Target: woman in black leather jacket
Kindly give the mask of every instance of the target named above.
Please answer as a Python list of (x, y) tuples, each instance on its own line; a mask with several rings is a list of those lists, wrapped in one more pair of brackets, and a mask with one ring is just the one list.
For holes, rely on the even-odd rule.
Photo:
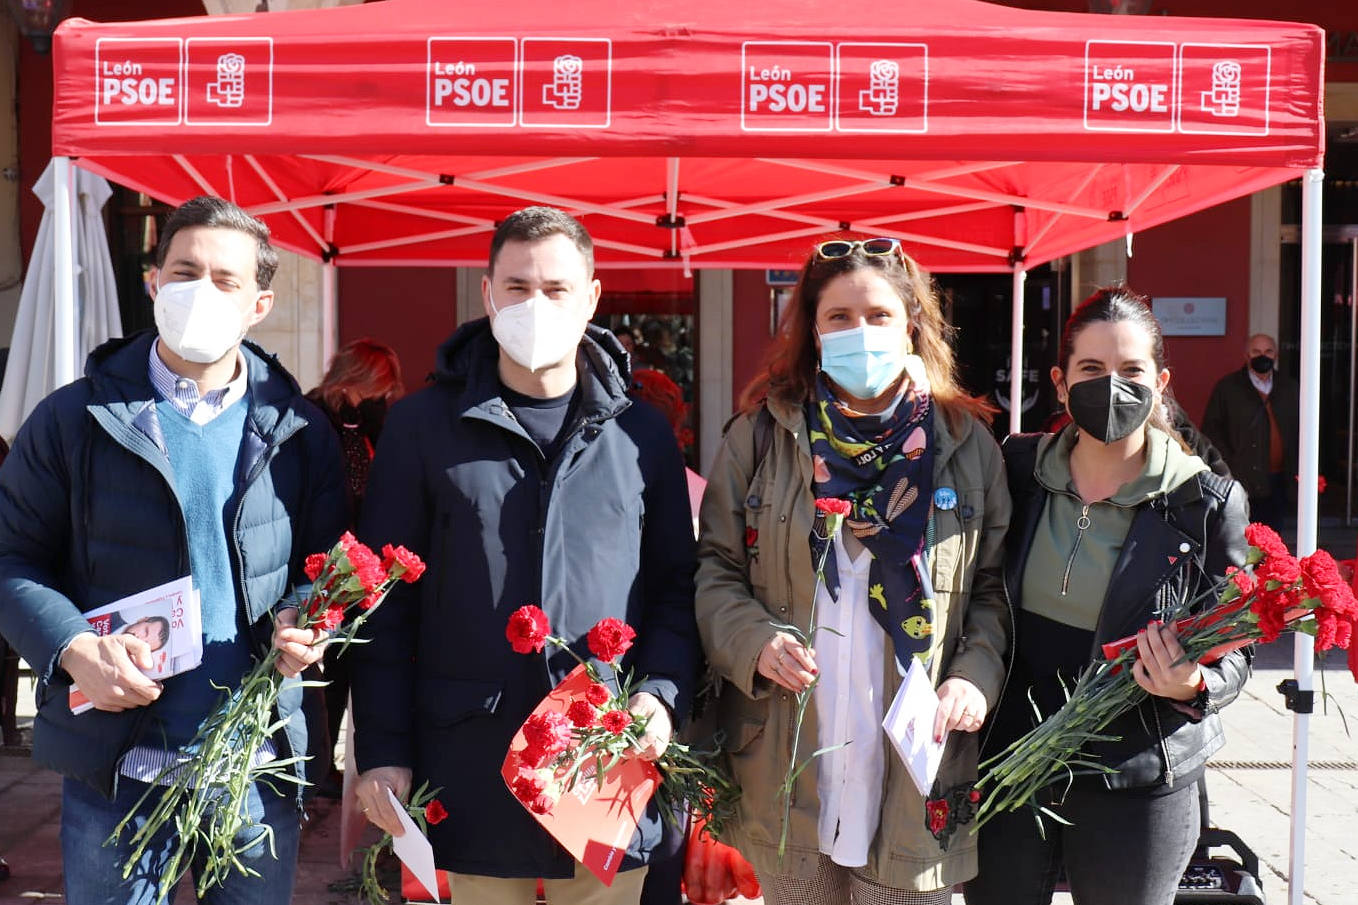
[(1106, 729), (1116, 741), (1089, 744), (1085, 753), (1114, 772), (1077, 775), (1040, 800), (1070, 825), (1047, 819), (1042, 829), (1026, 810), (996, 816), (980, 830), (980, 874), (964, 888), (968, 905), (1046, 905), (1063, 865), (1076, 905), (1172, 905), (1178, 881), (1198, 840), (1200, 820), (1196, 786), (1208, 757), (1225, 742), (1216, 710), (1235, 698), (1250, 673), (1250, 653), (1242, 649), (1211, 665), (1188, 662), (1167, 623), (1179, 602), (1197, 600), (1229, 566), (1244, 565), (1247, 510), (1244, 492), (1233, 480), (1213, 474), (1163, 419), (1160, 402), (1168, 384), (1161, 333), (1144, 297), (1121, 287), (1100, 290), (1076, 309), (1066, 323), (1052, 382), (1074, 422), (1059, 433), (1010, 437), (1004, 448), (1014, 506), (1007, 543), (1005, 581), (1015, 621), (1014, 658), (1005, 691), (987, 727), (983, 756), (994, 755), (1035, 725), (1034, 705), (1046, 716), (1061, 706), (1064, 691), (1108, 641), (1135, 634), (1139, 653), (1132, 676), (1151, 696)]

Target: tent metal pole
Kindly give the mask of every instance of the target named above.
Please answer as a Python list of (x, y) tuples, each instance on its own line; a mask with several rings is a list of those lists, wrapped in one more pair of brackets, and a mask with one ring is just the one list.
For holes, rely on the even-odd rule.
[[(322, 369), (326, 370), (337, 349), (338, 335), (338, 299), (336, 266), (332, 256), (322, 264)], [(323, 232), (326, 245), (333, 249), (336, 214), (336, 208), (331, 206), (324, 209), (323, 216)]]
[(1009, 379), (1009, 433), (1018, 433), (1021, 429), (1023, 354), (1024, 287), (1026, 280), (1026, 271), (1021, 264), (1016, 264), (1013, 271), (1011, 313), (1011, 341)]
[[(1317, 545), (1320, 360), (1321, 312), (1322, 194), (1324, 173), (1320, 168), (1308, 169), (1302, 183), (1302, 246), (1300, 352), (1300, 411), (1297, 556), (1313, 553)], [(1299, 706), (1294, 714), (1288, 905), (1303, 905), (1304, 886), (1309, 714), (1309, 707)], [(1314, 637), (1302, 632), (1294, 632), (1294, 673), (1298, 691), (1305, 697), (1313, 690), (1313, 665)]]
[(1345, 527), (1351, 527), (1353, 522), (1353, 492), (1355, 410), (1354, 406), (1355, 392), (1358, 392), (1358, 365), (1358, 235), (1350, 239), (1351, 254), (1350, 271), (1349, 308), (1350, 312), (1349, 349), (1350, 364), (1348, 404), (1348, 443), (1346, 477), (1346, 510)]
[(53, 331), (53, 377), (55, 386), (63, 386), (74, 381), (77, 375), (76, 351), (75, 254), (75, 225), (73, 213), (74, 194), (72, 160), (68, 156), (55, 157), (53, 209), (54, 245), (54, 278), (55, 300)]

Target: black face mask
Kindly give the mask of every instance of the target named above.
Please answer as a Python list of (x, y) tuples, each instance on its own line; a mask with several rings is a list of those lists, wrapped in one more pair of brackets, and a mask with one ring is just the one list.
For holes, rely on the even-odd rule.
[(345, 402), (338, 413), (341, 421), (344, 425), (354, 427), (375, 443), (383, 427), (388, 406), (386, 398), (370, 398), (361, 400), (356, 406)]
[(1266, 355), (1256, 355), (1250, 359), (1250, 366), (1253, 371), (1260, 375), (1267, 375), (1274, 369), (1275, 363), (1274, 359)]
[(1069, 385), (1067, 406), (1075, 425), (1103, 443), (1110, 443), (1127, 437), (1147, 421), (1154, 407), (1154, 394), (1148, 386), (1114, 375), (1103, 376)]

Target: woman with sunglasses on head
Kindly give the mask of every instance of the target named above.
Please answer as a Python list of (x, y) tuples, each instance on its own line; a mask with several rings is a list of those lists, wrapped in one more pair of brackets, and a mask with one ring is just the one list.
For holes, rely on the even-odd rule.
[[(1010, 507), (999, 450), (986, 425), (992, 410), (957, 386), (947, 330), (931, 280), (893, 239), (824, 242), (808, 257), (766, 367), (747, 389), (712, 468), (701, 510), (696, 609), (708, 659), (725, 684), (715, 703), (741, 797), (732, 842), (754, 865), (768, 903), (948, 903), (952, 886), (975, 874), (976, 844), (966, 825), (973, 815), (979, 729), (1001, 690), (1010, 629), (999, 570)], [(927, 804), (882, 729), (883, 718), (912, 663), (918, 663), (939, 699), (937, 717), (919, 730), (945, 740), (944, 756)], [(785, 807), (778, 790), (790, 768), (798, 693), (814, 686), (799, 739), (799, 765), (814, 750), (828, 748), (794, 782), (784, 855), (778, 855)], [(826, 496), (846, 500), (852, 509), (826, 551), (825, 523), (813, 501)], [(814, 609), (820, 629), (806, 647), (785, 626), (809, 627)], [(824, 549), (825, 582), (815, 573)]]
[(1008, 597), (1016, 611), (1015, 665), (985, 735), (985, 756), (999, 753), (1035, 725), (1034, 708), (1051, 715), (1065, 702), (1064, 691), (1107, 642), (1135, 635), (1138, 654), (1131, 675), (1151, 697), (1103, 730), (1110, 740), (1089, 743), (1081, 756), (1112, 772), (1083, 771), (1035, 801), (1060, 816), (1041, 827), (1028, 809), (997, 815), (980, 830), (981, 872), (964, 890), (968, 905), (1047, 905), (1063, 864), (1076, 905), (1170, 905), (1199, 838), (1200, 822), (1197, 785), (1208, 757), (1225, 742), (1216, 710), (1235, 698), (1250, 672), (1249, 650), (1237, 651), (1210, 666), (1187, 661), (1173, 631), (1164, 626), (1172, 607), (1195, 598), (1245, 557), (1246, 501), (1239, 484), (1211, 472), (1165, 421), (1161, 404), (1169, 383), (1161, 332), (1145, 298), (1121, 286), (1098, 291), (1075, 309), (1066, 323), (1051, 379), (1073, 422), (1055, 434), (1011, 436), (1003, 447), (1015, 504), (1004, 565)]

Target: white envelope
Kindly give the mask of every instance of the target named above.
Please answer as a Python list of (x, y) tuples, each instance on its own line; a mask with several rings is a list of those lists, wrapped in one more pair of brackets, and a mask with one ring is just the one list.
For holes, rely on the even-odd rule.
[(937, 694), (927, 672), (918, 659), (912, 657), (904, 679), (884, 718), (883, 729), (906, 767), (921, 794), (927, 798), (930, 793), (942, 759), (945, 742), (934, 742), (933, 729), (939, 704)]
[(399, 817), (404, 831), (403, 835), (393, 838), (393, 851), (431, 896), (433, 902), (440, 902), (438, 891), (437, 877), (432, 846), (410, 816), (405, 807), (388, 788), (389, 801)]

